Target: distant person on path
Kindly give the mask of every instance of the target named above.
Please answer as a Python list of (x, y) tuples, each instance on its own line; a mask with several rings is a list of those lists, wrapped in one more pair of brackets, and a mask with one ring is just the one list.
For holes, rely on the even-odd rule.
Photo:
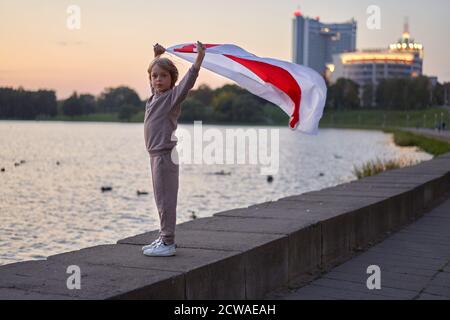
[(175, 236), (177, 198), (179, 177), (178, 155), (176, 149), (176, 141), (172, 141), (172, 135), (177, 127), (177, 121), (181, 111), (180, 105), (186, 98), (190, 89), (192, 89), (198, 76), (200, 68), (204, 58), (206, 48), (202, 43), (197, 41), (197, 59), (177, 86), (175, 84), (178, 78), (178, 70), (171, 60), (160, 56), (166, 51), (164, 47), (158, 44), (154, 45), (155, 58), (151, 63), (148, 69), (151, 90), (152, 94), (146, 104), (144, 127), (144, 137), (147, 150), (149, 152), (154, 196), (160, 219), (160, 228), (159, 237), (150, 244), (142, 248), (144, 255), (151, 256), (174, 256), (176, 251)]

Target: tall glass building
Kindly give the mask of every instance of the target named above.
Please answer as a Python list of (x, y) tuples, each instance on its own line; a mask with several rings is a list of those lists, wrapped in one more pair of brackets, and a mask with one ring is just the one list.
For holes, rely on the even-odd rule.
[(345, 23), (321, 23), (319, 17), (313, 18), (303, 16), (299, 9), (294, 12), (293, 27), (293, 55), (292, 62), (310, 67), (320, 73), (325, 74), (327, 65), (332, 63), (333, 58), (333, 54), (348, 52), (352, 52), (356, 50), (356, 36), (357, 22), (353, 19)]

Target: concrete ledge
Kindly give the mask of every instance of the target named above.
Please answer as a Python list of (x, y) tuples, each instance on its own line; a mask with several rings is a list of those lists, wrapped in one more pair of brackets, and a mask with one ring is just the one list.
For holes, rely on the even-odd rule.
[[(349, 259), (356, 253), (381, 240), (391, 233), (414, 221), (435, 205), (439, 198), (450, 190), (450, 153), (408, 168), (393, 170), (338, 186), (250, 206), (216, 213), (212, 217), (202, 218), (179, 224), (176, 231), (177, 255), (173, 257), (147, 257), (141, 254), (141, 246), (149, 243), (157, 237), (158, 230), (123, 239), (112, 245), (101, 245), (52, 256), (43, 261), (29, 261), (0, 266), (0, 298), (5, 299), (259, 299), (276, 290), (291, 285), (301, 284), (321, 273)], [(67, 290), (66, 282), (69, 275), (65, 272), (70, 264), (79, 266), (82, 274), (80, 290)]]

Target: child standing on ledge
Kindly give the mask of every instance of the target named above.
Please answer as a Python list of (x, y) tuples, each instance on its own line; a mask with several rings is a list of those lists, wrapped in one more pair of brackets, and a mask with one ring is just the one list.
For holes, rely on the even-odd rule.
[(194, 85), (198, 75), (206, 50), (203, 44), (197, 41), (197, 59), (177, 86), (175, 84), (178, 78), (178, 70), (171, 60), (159, 57), (165, 52), (165, 48), (158, 44), (154, 46), (155, 59), (151, 63), (148, 70), (152, 94), (146, 104), (144, 127), (144, 135), (146, 147), (149, 152), (154, 196), (160, 219), (160, 230), (158, 239), (142, 248), (144, 255), (151, 256), (174, 256), (176, 251), (175, 236), (177, 198), (179, 175), (179, 167), (176, 149), (176, 141), (172, 140), (172, 135), (177, 127), (177, 120), (181, 111), (180, 105)]

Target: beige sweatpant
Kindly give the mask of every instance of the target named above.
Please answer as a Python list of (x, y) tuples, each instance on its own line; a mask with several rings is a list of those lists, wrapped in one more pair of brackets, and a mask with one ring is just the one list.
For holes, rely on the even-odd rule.
[[(173, 161), (171, 157), (171, 152), (155, 155), (150, 155), (150, 159), (152, 179), (154, 196), (160, 219), (160, 236), (166, 244), (173, 244), (175, 240), (176, 213), (178, 188), (179, 184), (179, 164)], [(176, 150), (173, 154), (177, 155)]]

